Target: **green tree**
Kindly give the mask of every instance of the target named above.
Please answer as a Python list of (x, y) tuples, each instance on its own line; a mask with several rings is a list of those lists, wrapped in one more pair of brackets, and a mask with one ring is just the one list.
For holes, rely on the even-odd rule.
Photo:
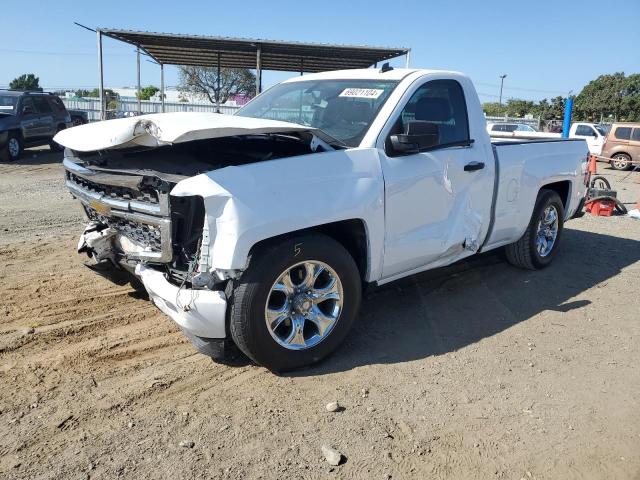
[(606, 118), (610, 115), (620, 120), (629, 120), (637, 118), (640, 113), (637, 108), (640, 94), (640, 75), (636, 74), (625, 77), (624, 72), (617, 72), (613, 74), (602, 75), (588, 83), (576, 97), (575, 106), (576, 111), (581, 117), (591, 120), (599, 120), (601, 116)]
[[(158, 92), (159, 92), (159, 88), (152, 85), (151, 85), (141, 89), (140, 94), (139, 96), (140, 100), (148, 100)], [(138, 97), (138, 95), (136, 92), (136, 97)]]
[(526, 115), (531, 113), (534, 107), (534, 102), (532, 101), (516, 99), (508, 99), (506, 105), (507, 116), (521, 118)]
[(178, 89), (183, 95), (192, 94), (198, 97), (208, 99), (211, 103), (220, 104), (225, 103), (231, 96), (238, 95), (251, 95), (255, 90), (255, 76), (249, 69), (233, 68), (220, 68), (220, 78), (218, 78), (218, 69), (211, 67), (187, 66), (179, 66), (179, 84)]
[(31, 73), (29, 74), (24, 74), (17, 77), (11, 81), (9, 87), (14, 90), (36, 90), (40, 88), (39, 81), (39, 77), (37, 77)]
[(507, 111), (506, 105), (502, 105), (497, 102), (487, 102), (482, 105), (484, 113), (488, 116), (505, 116)]

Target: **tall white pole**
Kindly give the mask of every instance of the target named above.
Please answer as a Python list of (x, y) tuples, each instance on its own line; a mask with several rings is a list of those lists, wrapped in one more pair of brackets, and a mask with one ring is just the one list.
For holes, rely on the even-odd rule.
[(137, 49), (137, 112), (139, 116), (141, 113), (141, 88), (140, 61), (140, 50), (138, 46)]
[(100, 108), (100, 120), (106, 120), (106, 108), (104, 94), (104, 87), (103, 64), (102, 35), (102, 34), (98, 29), (97, 34), (98, 62), (99, 64), (99, 86)]

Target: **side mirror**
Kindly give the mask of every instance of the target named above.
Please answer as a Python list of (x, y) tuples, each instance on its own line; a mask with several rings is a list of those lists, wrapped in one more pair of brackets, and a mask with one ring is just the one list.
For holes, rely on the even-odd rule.
[(415, 120), (407, 123), (406, 128), (406, 133), (402, 134), (392, 135), (390, 137), (391, 144), (395, 152), (402, 154), (413, 154), (418, 153), (423, 150), (437, 145), (439, 141), (439, 132), (438, 125), (428, 122)]
[(34, 114), (35, 112), (34, 108), (31, 106), (28, 105), (23, 107), (22, 112), (24, 114)]

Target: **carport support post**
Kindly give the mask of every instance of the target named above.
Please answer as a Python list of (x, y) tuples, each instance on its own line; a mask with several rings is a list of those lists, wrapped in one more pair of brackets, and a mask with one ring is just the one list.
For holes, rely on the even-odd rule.
[(140, 64), (140, 49), (138, 46), (136, 51), (137, 55), (137, 112), (139, 116), (141, 113), (141, 97)]
[(573, 99), (570, 97), (568, 97), (565, 104), (565, 108), (563, 125), (562, 138), (569, 138), (569, 132), (571, 125), (572, 110), (573, 104)]
[(161, 108), (161, 112), (165, 114), (165, 96), (164, 92), (165, 88), (164, 81), (164, 66), (161, 62), (160, 67), (160, 88)]
[(220, 52), (217, 52), (217, 76), (216, 99), (216, 113), (221, 113), (220, 110), (221, 83), (221, 63)]
[(99, 86), (100, 108), (100, 120), (105, 120), (106, 116), (106, 107), (104, 99), (104, 87), (103, 64), (102, 35), (100, 30), (97, 30), (97, 44), (98, 52), (99, 74)]
[(406, 55), (405, 69), (410, 67), (410, 57), (411, 49), (408, 49)]
[(259, 45), (257, 46), (256, 65), (256, 96), (260, 94), (261, 90), (262, 82), (262, 73), (261, 50), (261, 46)]

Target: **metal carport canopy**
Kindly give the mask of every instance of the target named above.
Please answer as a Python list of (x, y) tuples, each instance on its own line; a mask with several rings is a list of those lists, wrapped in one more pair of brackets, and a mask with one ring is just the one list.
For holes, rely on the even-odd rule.
[(410, 48), (388, 48), (365, 46), (337, 45), (209, 36), (173, 34), (101, 28), (97, 29), (101, 34), (139, 47), (158, 63), (168, 65), (193, 65), (198, 66), (238, 68), (300, 72), (317, 72), (331, 70), (357, 68), (366, 68), (382, 61), (409, 54)]

